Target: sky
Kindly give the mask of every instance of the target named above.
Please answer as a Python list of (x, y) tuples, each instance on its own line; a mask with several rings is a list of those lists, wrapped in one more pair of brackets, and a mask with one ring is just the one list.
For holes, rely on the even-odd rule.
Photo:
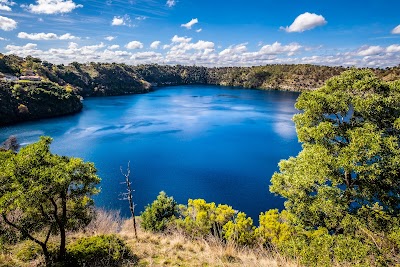
[(0, 0), (0, 54), (14, 54), (24, 57), (30, 55), (57, 64), (65, 64), (75, 61), (83, 63), (92, 62), (116, 62), (136, 65), (149, 63), (212, 66), (250, 66), (272, 64), (294, 64), (301, 63), (336, 66), (378, 67), (382, 68), (400, 65), (400, 0), (282, 0), (277, 1), (263, 0), (204, 0), (200, 1), (186, 0), (38, 0), (25, 1)]

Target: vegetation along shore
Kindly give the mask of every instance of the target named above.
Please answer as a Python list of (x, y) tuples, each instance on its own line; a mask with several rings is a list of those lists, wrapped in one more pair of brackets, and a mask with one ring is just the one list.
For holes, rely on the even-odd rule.
[[(96, 96), (106, 96), (145, 93), (150, 91), (154, 86), (180, 85), (195, 84), (233, 86), (271, 90), (309, 91), (319, 88), (330, 78), (343, 72), (349, 68), (311, 65), (272, 65), (249, 67), (219, 67), (210, 68), (198, 66), (187, 66), (177, 65), (173, 66), (152, 64), (132, 66), (124, 64), (108, 63), (80, 63), (74, 62), (68, 65), (56, 65), (30, 56), (23, 58), (13, 55), (6, 55), (0, 54), (0, 71), (2, 75), (0, 86), (0, 125), (4, 125), (29, 120), (64, 115), (78, 112), (83, 108), (79, 100), (83, 97)], [(376, 75), (386, 81), (394, 81), (400, 77), (400, 66), (383, 69), (371, 69)]]

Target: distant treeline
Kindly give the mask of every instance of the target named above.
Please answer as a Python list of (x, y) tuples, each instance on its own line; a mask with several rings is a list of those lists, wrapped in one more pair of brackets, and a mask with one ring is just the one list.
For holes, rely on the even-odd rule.
[[(49, 103), (47, 97), (42, 98), (42, 103), (29, 98), (30, 93), (22, 94), (24, 102), (15, 92), (30, 91), (40, 88), (42, 93), (50, 88), (57, 88), (54, 97), (58, 98), (57, 102), (75, 98), (74, 103), (81, 96), (105, 96), (144, 93), (148, 92), (155, 86), (195, 84), (233, 86), (238, 86), (247, 88), (270, 89), (298, 91), (314, 90), (322, 86), (326, 80), (343, 72), (349, 68), (311, 65), (306, 64), (288, 65), (272, 65), (248, 67), (218, 67), (210, 68), (198, 66), (166, 65), (151, 64), (132, 66), (121, 63), (97, 63), (93, 62), (85, 63), (72, 62), (68, 65), (58, 64), (58, 65), (29, 56), (24, 58), (13, 55), (6, 55), (0, 54), (0, 72), (4, 74), (19, 77), (31, 73), (42, 77), (42, 83), (33, 82), (28, 85), (21, 85), (22, 89), (15, 90), (15, 84), (21, 84), (21, 82), (2, 82), (0, 88), (0, 125), (17, 121), (61, 115), (79, 111), (81, 106), (75, 103), (57, 104), (57, 110), (53, 107), (48, 107)], [(386, 81), (392, 81), (400, 78), (400, 66), (383, 69), (373, 69), (376, 75)], [(40, 109), (47, 112), (33, 113), (38, 109), (37, 105), (41, 105)], [(60, 87), (65, 88), (65, 93), (61, 93)], [(28, 108), (29, 114), (24, 108), (21, 104)], [(25, 114), (21, 116), (21, 107)], [(8, 120), (4, 120), (5, 117), (10, 117)], [(16, 116), (8, 116), (12, 113)]]

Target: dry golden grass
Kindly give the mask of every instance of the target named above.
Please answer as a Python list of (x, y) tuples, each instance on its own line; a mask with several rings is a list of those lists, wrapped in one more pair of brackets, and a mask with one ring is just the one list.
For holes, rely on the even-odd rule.
[(251, 248), (253, 249), (241, 248), (233, 244), (225, 244), (216, 238), (210, 237), (206, 239), (193, 239), (189, 238), (183, 234), (175, 231), (172, 233), (154, 233), (143, 231), (139, 226), (138, 231), (138, 239), (134, 238), (132, 220), (125, 220), (119, 234), (128, 244), (139, 259), (139, 266), (222, 266), (253, 266), (257, 267), (276, 266), (299, 266), (282, 258), (277, 254), (263, 249)]
[[(202, 239), (193, 239), (186, 236), (178, 231), (174, 230), (167, 233), (154, 233), (142, 230), (140, 226), (140, 218), (137, 219), (138, 223), (138, 238), (135, 239), (132, 220), (122, 220), (118, 212), (110, 211), (98, 210), (96, 219), (92, 221), (90, 225), (81, 231), (68, 234), (68, 243), (80, 237), (103, 234), (116, 234), (126, 241), (128, 245), (139, 260), (138, 264), (128, 263), (122, 266), (186, 266), (190, 267), (203, 266), (252, 266), (256, 267), (289, 266), (300, 266), (294, 262), (281, 257), (278, 253), (271, 252), (261, 248), (243, 248), (230, 243), (226, 244), (213, 237)], [(44, 263), (42, 257), (30, 262), (24, 262), (15, 257), (15, 253), (0, 253), (0, 267), (13, 266), (30, 267), (39, 266)], [(15, 245), (14, 252), (18, 249), (18, 245)], [(4, 263), (11, 263), (8, 265)]]

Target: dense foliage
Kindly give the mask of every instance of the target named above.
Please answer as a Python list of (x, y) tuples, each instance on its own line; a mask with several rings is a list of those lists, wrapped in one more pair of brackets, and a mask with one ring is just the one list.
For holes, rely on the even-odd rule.
[(58, 116), (78, 112), (83, 108), (79, 96), (69, 92), (59, 85), (49, 82), (0, 82), (0, 125), (22, 121), (43, 118)]
[(147, 206), (144, 211), (141, 215), (142, 220), (141, 225), (144, 229), (153, 231), (158, 232), (164, 231), (167, 227), (168, 223), (173, 219), (177, 210), (177, 204), (173, 198), (167, 196), (165, 192), (161, 191), (158, 196), (156, 200), (154, 200), (152, 204)]
[[(392, 229), (399, 229), (400, 199), (400, 134), (400, 90), (399, 83), (385, 83), (368, 70), (351, 70), (327, 81), (326, 85), (316, 91), (303, 93), (296, 102), (296, 107), (304, 112), (294, 116), (299, 140), (303, 145), (303, 149), (298, 156), (279, 162), (280, 172), (273, 174), (270, 190), (286, 198), (287, 222), (295, 228), (296, 237), (304, 240), (305, 244), (312, 244), (315, 234), (321, 242), (326, 242), (327, 250), (335, 252), (337, 246), (351, 240), (363, 255), (373, 255), (370, 263), (393, 263), (392, 253), (399, 249), (390, 237), (398, 235)], [(338, 250), (345, 254), (347, 250), (343, 247)]]
[[(152, 64), (132, 66), (114, 63), (83, 63), (73, 62), (68, 65), (61, 64), (57, 65), (29, 56), (23, 58), (13, 55), (0, 55), (0, 73), (17, 77), (29, 73), (34, 73), (41, 77), (43, 82), (4, 82), (0, 82), (0, 124), (61, 115), (79, 111), (82, 107), (74, 93), (83, 96), (102, 96), (119, 95), (149, 92), (155, 86), (194, 84), (211, 85), (238, 86), (249, 88), (291, 90), (289, 91), (302, 91), (313, 90), (320, 87), (330, 78), (343, 72), (347, 68), (310, 65), (306, 64), (288, 65), (272, 65), (248, 67), (220, 67), (208, 68), (199, 66), (165, 65)], [(387, 81), (393, 81), (400, 78), (400, 67), (394, 67), (385, 69), (372, 69), (377, 75)]]
[(48, 242), (51, 235), (58, 233), (60, 238), (59, 253), (58, 259), (61, 260), (65, 257), (66, 235), (67, 230), (73, 230), (89, 223), (92, 217), (92, 210), (93, 204), (92, 195), (99, 192), (95, 187), (100, 181), (93, 163), (85, 163), (81, 159), (55, 155), (50, 152), (51, 137), (42, 137), (39, 142), (24, 147), (17, 153), (9, 150), (0, 152), (0, 211), (2, 224), (8, 226), (4, 230), (17, 232), (22, 238), (27, 238), (36, 243), (42, 248), (46, 261), (50, 262), (50, 254), (48, 250)]
[(111, 266), (122, 266), (123, 261), (133, 259), (132, 251), (127, 246), (124, 241), (115, 235), (97, 235), (99, 236), (82, 237), (67, 245), (67, 262), (66, 266), (102, 266), (106, 267)]

